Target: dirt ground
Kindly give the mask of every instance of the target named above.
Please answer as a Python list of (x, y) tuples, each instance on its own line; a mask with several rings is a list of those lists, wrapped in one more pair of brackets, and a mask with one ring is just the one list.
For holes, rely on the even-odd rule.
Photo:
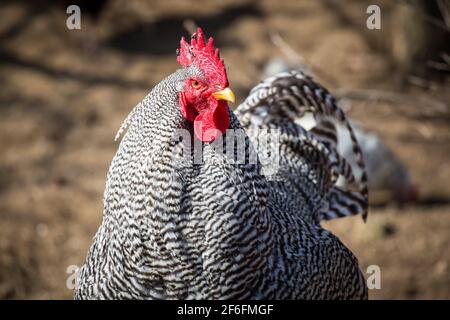
[[(381, 272), (381, 290), (370, 290), (370, 297), (376, 299), (450, 299), (450, 130), (449, 81), (444, 79), (425, 85), (408, 84), (404, 87), (398, 84), (398, 67), (376, 41), (391, 33), (387, 18), (380, 31), (367, 31), (364, 1), (350, 1), (344, 14), (325, 1), (234, 1), (206, 2), (169, 0), (160, 2), (128, 1), (111, 1), (100, 14), (82, 13), (82, 30), (67, 30), (64, 0), (51, 5), (47, 1), (17, 2), (3, 1), (0, 7), (0, 299), (71, 299), (73, 292), (65, 285), (70, 278), (69, 265), (82, 265), (88, 248), (102, 217), (102, 198), (107, 170), (118, 145), (112, 140), (123, 119), (157, 82), (176, 69), (175, 50), (181, 35), (187, 35), (182, 22), (190, 19), (203, 27), (207, 34), (213, 34), (227, 65), (230, 83), (241, 102), (250, 88), (259, 81), (264, 66), (271, 57), (283, 57), (283, 52), (271, 40), (271, 34), (279, 33), (287, 44), (310, 65), (318, 80), (334, 92), (341, 90), (368, 90), (397, 93), (394, 98), (374, 97), (351, 99), (351, 117), (380, 135), (384, 141), (407, 166), (420, 193), (417, 203), (401, 206), (392, 204), (371, 207), (368, 223), (364, 224), (359, 216), (326, 223), (357, 256), (364, 272), (369, 265), (379, 265)], [(382, 15), (388, 17), (391, 7), (383, 2)]]

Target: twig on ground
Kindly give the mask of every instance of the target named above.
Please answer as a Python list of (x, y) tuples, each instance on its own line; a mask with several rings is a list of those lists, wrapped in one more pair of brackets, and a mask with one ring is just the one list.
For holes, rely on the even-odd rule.
[(198, 26), (195, 22), (195, 21), (191, 19), (187, 19), (183, 21), (183, 26), (189, 34), (193, 34), (196, 33)]
[(450, 71), (450, 64), (449, 66), (448, 62), (443, 62), (433, 61), (431, 60), (427, 62), (427, 65), (432, 68), (439, 71)]
[(305, 59), (301, 56), (282, 38), (279, 33), (271, 32), (270, 34), (270, 38), (272, 42), (286, 57), (290, 63), (298, 66), (307, 70), (309, 68), (305, 61)]
[(317, 66), (311, 63), (306, 61), (306, 59), (299, 54), (283, 39), (279, 33), (271, 32), (270, 34), (270, 38), (273, 44), (285, 55), (288, 60), (293, 66), (302, 70), (311, 75), (318, 74), (316, 75), (320, 77), (327, 81), (333, 86), (338, 86), (338, 80), (322, 70)]
[(450, 2), (447, 0), (448, 1), (441, 0), (437, 0), (437, 4), (438, 6), (446, 26), (450, 28)]
[(448, 25), (446, 20), (443, 22), (440, 20), (426, 13), (424, 13), (422, 9), (415, 4), (409, 1), (401, 0), (397, 0), (397, 2), (401, 5), (406, 5), (413, 9), (416, 12), (421, 16), (421, 18), (433, 25), (445, 31), (446, 32), (450, 33), (450, 25)]

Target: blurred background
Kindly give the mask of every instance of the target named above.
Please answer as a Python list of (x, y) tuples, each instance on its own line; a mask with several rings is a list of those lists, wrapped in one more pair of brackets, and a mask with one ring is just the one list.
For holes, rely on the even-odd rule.
[[(251, 87), (264, 77), (287, 68), (303, 68), (335, 94), (357, 127), (369, 166), (371, 205), (368, 222), (364, 224), (360, 216), (325, 223), (357, 256), (364, 272), (369, 265), (378, 265), (381, 270), (381, 289), (369, 291), (372, 299), (450, 299), (450, 293), (450, 56), (450, 4), (448, 0), (348, 1), (321, 0), (205, 1), (186, 0), (4, 1), (0, 3), (0, 299), (72, 299), (73, 292), (66, 286), (69, 265), (82, 265), (88, 248), (102, 218), (102, 199), (107, 169), (118, 145), (113, 138), (123, 119), (154, 85), (177, 68), (175, 52), (180, 38), (198, 25), (203, 27), (207, 35), (213, 35), (226, 63), (231, 86), (241, 102)], [(75, 3), (81, 7), (81, 30), (68, 30), (66, 7)], [(367, 7), (375, 3), (381, 10), (381, 29), (369, 30), (365, 24), (368, 18)]]

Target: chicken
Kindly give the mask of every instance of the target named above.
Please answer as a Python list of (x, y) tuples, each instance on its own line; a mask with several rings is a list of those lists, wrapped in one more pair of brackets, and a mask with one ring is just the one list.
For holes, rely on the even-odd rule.
[[(247, 100), (238, 108), (237, 117), (227, 104), (235, 100), (229, 85), (225, 67), (211, 38), (206, 42), (200, 27), (189, 43), (182, 37), (177, 59), (182, 67), (157, 85), (131, 112), (119, 130), (117, 138), (127, 129), (109, 169), (104, 197), (103, 219), (78, 276), (75, 293), (77, 299), (367, 299), (367, 287), (356, 258), (333, 234), (319, 226), (320, 219), (350, 214), (365, 213), (367, 196), (363, 180), (360, 192), (340, 190), (333, 185), (339, 173), (353, 181), (346, 162), (339, 156), (326, 133), (326, 117), (336, 116), (345, 123), (345, 117), (327, 91), (300, 73), (288, 73), (262, 83), (254, 89)], [(292, 121), (304, 111), (298, 104), (304, 100), (320, 122), (314, 133), (308, 133)], [(296, 95), (295, 86), (302, 90), (297, 100), (284, 95), (287, 89)], [(355, 154), (360, 155), (355, 139)], [(293, 103), (284, 103), (284, 97)]]

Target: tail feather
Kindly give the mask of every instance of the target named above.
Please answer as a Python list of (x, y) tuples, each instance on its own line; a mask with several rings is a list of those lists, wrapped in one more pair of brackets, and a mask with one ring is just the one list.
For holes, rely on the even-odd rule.
[[(302, 144), (295, 147), (296, 152), (310, 162), (316, 161), (317, 151), (322, 154), (327, 163), (320, 163), (323, 171), (328, 169), (331, 183), (335, 183), (338, 175), (344, 177), (350, 185), (356, 185), (358, 191), (347, 191), (340, 189), (336, 186), (331, 186), (324, 198), (328, 203), (328, 209), (320, 214), (322, 219), (327, 219), (361, 213), (365, 221), (367, 217), (368, 198), (367, 177), (362, 152), (352, 127), (343, 111), (338, 105), (334, 97), (323, 87), (317, 83), (310, 77), (299, 71), (284, 72), (264, 80), (252, 89), (247, 99), (237, 108), (236, 113), (243, 127), (248, 129), (255, 126), (259, 128), (272, 127), (278, 127), (283, 130), (301, 118), (307, 113), (312, 113), (316, 123), (315, 127), (308, 131), (299, 125), (295, 127), (300, 128), (297, 133), (289, 137), (284, 143), (291, 144), (295, 141), (302, 141)], [(337, 138), (335, 122), (343, 124), (348, 130), (356, 163), (362, 173), (359, 182), (355, 179), (352, 168), (346, 160), (337, 151)]]
[(327, 143), (332, 146), (337, 146), (338, 141), (337, 136), (337, 132), (336, 127), (333, 121), (329, 119), (323, 119), (315, 126), (309, 131), (316, 136), (321, 140)]
[(322, 209), (320, 216), (320, 220), (329, 220), (342, 217), (353, 215), (363, 211), (365, 207), (365, 200), (363, 196), (358, 192), (349, 191), (343, 190), (336, 186), (334, 186), (330, 191), (327, 198), (327, 202), (328, 206)]

